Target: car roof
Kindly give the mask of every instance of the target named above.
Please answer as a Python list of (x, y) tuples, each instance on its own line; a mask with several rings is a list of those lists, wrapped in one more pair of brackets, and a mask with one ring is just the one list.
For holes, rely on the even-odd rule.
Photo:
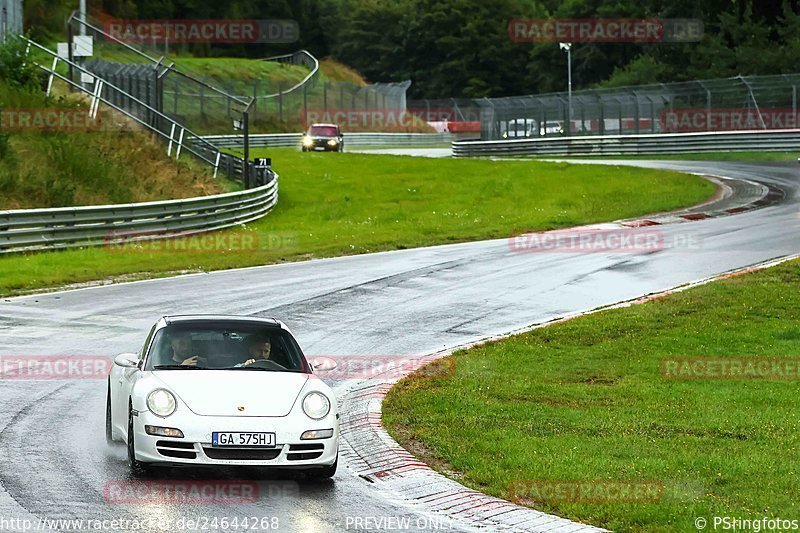
[(282, 323), (278, 320), (273, 318), (266, 318), (250, 316), (232, 315), (197, 314), (191, 315), (171, 315), (162, 317), (167, 325), (174, 324), (204, 324), (216, 322), (222, 322), (248, 324), (257, 324), (276, 327), (282, 327)]
[(338, 127), (338, 125), (337, 124), (327, 123), (315, 123), (310, 126), (311, 127)]

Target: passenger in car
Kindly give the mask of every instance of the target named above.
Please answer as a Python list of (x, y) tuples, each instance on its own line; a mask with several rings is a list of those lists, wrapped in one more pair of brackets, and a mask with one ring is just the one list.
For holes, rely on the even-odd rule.
[(245, 362), (235, 365), (236, 367), (247, 366), (252, 364), (259, 360), (269, 360), (271, 352), (271, 343), (269, 338), (260, 337), (255, 337), (248, 339), (248, 354), (250, 358), (245, 361)]

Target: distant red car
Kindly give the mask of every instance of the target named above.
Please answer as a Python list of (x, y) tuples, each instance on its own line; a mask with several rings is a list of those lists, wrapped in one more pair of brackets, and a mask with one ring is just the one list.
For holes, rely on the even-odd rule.
[(338, 125), (332, 124), (312, 124), (303, 138), (302, 143), (302, 151), (333, 151), (342, 152), (344, 147), (343, 136)]

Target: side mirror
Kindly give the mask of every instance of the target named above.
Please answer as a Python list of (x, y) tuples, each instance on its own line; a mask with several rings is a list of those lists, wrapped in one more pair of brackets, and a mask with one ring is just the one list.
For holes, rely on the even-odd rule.
[(338, 365), (334, 359), (327, 357), (316, 357), (310, 361), (312, 368), (316, 371), (324, 372), (329, 371), (335, 369)]
[(137, 354), (129, 353), (124, 353), (117, 356), (114, 361), (115, 365), (125, 368), (137, 368), (139, 363), (138, 356)]

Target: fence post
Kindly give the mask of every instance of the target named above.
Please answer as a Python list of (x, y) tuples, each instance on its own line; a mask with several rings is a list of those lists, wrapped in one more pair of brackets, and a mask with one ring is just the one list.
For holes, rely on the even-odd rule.
[(283, 83), (279, 81), (278, 90), (278, 95), (279, 115), (279, 119), (282, 123), (283, 121), (283, 89), (282, 91)]
[(308, 84), (304, 84), (303, 87), (303, 117), (304, 123), (307, 123), (308, 119), (307, 100), (307, 92)]
[(201, 117), (205, 115), (205, 111), (204, 106), (205, 102), (204, 101), (204, 88), (201, 84), (199, 91), (201, 91), (199, 93), (200, 99), (199, 97), (200, 103), (200, 113)]
[(249, 114), (246, 109), (243, 113), (243, 123), (244, 145), (244, 154), (243, 177), (244, 189), (250, 189), (249, 154)]
[(605, 135), (605, 111), (603, 99), (598, 97), (600, 109), (599, 128), (599, 135)]
[(261, 80), (256, 80), (253, 90), (253, 105), (254, 121), (255, 119), (255, 115), (257, 108), (258, 96)]

